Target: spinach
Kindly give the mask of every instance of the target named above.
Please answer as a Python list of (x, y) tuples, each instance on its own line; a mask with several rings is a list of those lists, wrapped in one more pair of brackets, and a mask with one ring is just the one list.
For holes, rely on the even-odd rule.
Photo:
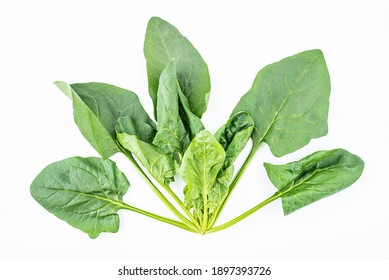
[(123, 195), (126, 193), (129, 187), (129, 182), (123, 173), (118, 169), (113, 161), (99, 158), (91, 158), (72, 157), (49, 165), (36, 177), (31, 186), (31, 192), (34, 198), (48, 210), (59, 218), (64, 220), (73, 226), (80, 229), (88, 234), (91, 238), (95, 238), (102, 232), (117, 232), (119, 227), (119, 217), (116, 212), (127, 207), (122, 200)]
[(144, 53), (147, 63), (147, 70), (149, 86), (149, 93), (154, 105), (155, 113), (157, 109), (157, 93), (159, 89), (160, 77), (167, 64), (174, 58), (177, 71), (177, 77), (181, 90), (187, 98), (192, 111), (196, 116), (201, 117), (207, 108), (211, 88), (208, 67), (199, 53), (187, 39), (173, 26), (169, 23), (157, 17), (152, 17), (149, 21), (146, 32), (144, 47)]
[[(251, 88), (240, 100), (227, 121), (213, 134), (205, 129), (201, 117), (207, 109), (210, 90), (210, 81), (208, 67), (194, 46), (174, 26), (159, 18), (153, 16), (148, 23), (144, 45), (150, 96), (153, 102), (155, 122), (149, 116), (136, 94), (128, 90), (102, 83), (75, 83), (55, 82), (56, 86), (72, 101), (75, 122), (86, 139), (101, 156), (88, 158), (74, 157), (50, 164), (40, 172), (31, 185), (30, 191), (34, 199), (51, 213), (94, 238), (103, 232), (117, 232), (119, 227), (118, 211), (123, 209), (132, 211), (192, 232), (204, 234), (222, 230), (242, 220), (276, 199), (281, 199), (285, 215), (349, 187), (361, 176), (364, 166), (362, 159), (342, 149), (315, 152), (298, 161), (279, 165), (263, 163), (271, 183), (278, 189), (273, 195), (235, 218), (223, 224), (215, 225), (228, 200), (262, 143), (266, 143), (275, 157), (279, 157), (293, 152), (305, 146), (313, 139), (326, 135), (330, 92), (330, 78), (323, 54), (320, 50), (308, 50), (283, 59), (260, 70), (255, 79)], [(127, 204), (122, 200), (129, 187), (129, 182), (110, 157), (119, 152), (124, 154), (161, 201), (177, 218), (171, 219)], [(240, 168), (235, 172), (234, 163), (251, 138), (252, 142), (251, 150)], [(184, 181), (182, 201), (170, 185), (179, 174)]]
[(198, 220), (201, 227), (201, 231), (204, 233), (208, 226), (209, 212), (213, 211), (213, 206), (218, 204), (221, 197), (208, 195), (210, 194), (212, 188), (218, 187), (215, 183), (217, 176), (223, 165), (226, 155), (223, 148), (212, 134), (205, 129), (197, 134), (191, 143), (183, 158), (181, 167), (180, 168), (180, 173), (187, 185), (185, 191), (185, 201), (186, 205), (189, 209), (193, 209), (194, 216)]
[(253, 119), (255, 124), (255, 128), (252, 134), (254, 150), (258, 148), (262, 142), (266, 142), (274, 155), (279, 157), (292, 152), (306, 145), (311, 139), (327, 135), (327, 124), (330, 88), (330, 78), (322, 52), (318, 50), (311, 50), (297, 54), (265, 67), (258, 73), (250, 90), (241, 99), (233, 112), (247, 111)]
[(283, 208), (285, 215), (289, 214), (309, 204), (342, 190), (355, 182), (360, 176), (363, 170), (364, 164), (360, 158), (342, 149), (336, 149), (334, 150), (317, 152), (298, 161), (282, 165), (274, 165), (267, 163), (264, 164), (269, 178), (278, 190), (277, 196), (281, 197)]

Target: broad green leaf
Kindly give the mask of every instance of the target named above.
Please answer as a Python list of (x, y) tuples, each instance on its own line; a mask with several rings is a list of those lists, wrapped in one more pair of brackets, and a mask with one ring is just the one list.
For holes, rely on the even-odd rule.
[(155, 112), (157, 107), (157, 94), (160, 76), (168, 63), (173, 59), (175, 59), (178, 80), (183, 93), (187, 98), (192, 111), (196, 116), (201, 117), (207, 108), (210, 92), (210, 80), (208, 68), (202, 57), (189, 41), (173, 26), (169, 23), (157, 17), (153, 17), (149, 20), (146, 32), (144, 47), (144, 52), (147, 63), (147, 68), (149, 87), (149, 94), (153, 101)]
[(209, 196), (215, 190), (212, 190), (218, 174), (223, 165), (225, 158), (225, 152), (223, 148), (211, 133), (205, 130), (199, 132), (192, 141), (184, 155), (180, 169), (180, 173), (187, 185), (184, 200), (189, 209), (193, 208), (194, 213), (199, 220), (205, 219), (206, 224), (208, 214), (213, 211), (212, 207), (220, 202), (213, 200), (218, 199), (216, 195)]
[(269, 178), (278, 190), (278, 195), (282, 200), (283, 209), (285, 215), (289, 214), (303, 207), (321, 199), (336, 193), (352, 185), (361, 176), (364, 166), (364, 162), (358, 156), (354, 155), (343, 149), (334, 149), (336, 150), (322, 151), (314, 153), (298, 161), (282, 165), (273, 165), (268, 163), (264, 163)]
[(224, 125), (216, 132), (215, 137), (222, 146), (226, 152), (226, 157), (224, 165), (224, 169), (232, 165), (240, 153), (244, 148), (251, 136), (254, 128), (254, 123), (250, 115), (246, 112), (239, 112), (231, 117), (225, 125)]
[(148, 123), (133, 117), (125, 116), (127, 117), (122, 117), (118, 119), (116, 127), (116, 132), (119, 133), (126, 133), (132, 135), (136, 135), (138, 139), (144, 142), (151, 144), (154, 138), (156, 133), (156, 129)]
[(247, 111), (253, 119), (255, 124), (253, 135), (254, 147), (257, 148), (262, 142), (266, 142), (275, 156), (281, 156), (292, 152), (306, 145), (312, 139), (327, 135), (327, 123), (330, 89), (330, 78), (322, 52), (318, 50), (311, 50), (297, 54), (265, 67), (260, 71), (255, 79), (251, 89), (241, 99), (232, 114), (242, 111)]
[(95, 83), (73, 84), (69, 85), (63, 82), (56, 82), (57, 87), (62, 90), (65, 94), (73, 100), (74, 118), (81, 132), (84, 136), (103, 158), (107, 158), (120, 151), (118, 144), (117, 146), (115, 127), (118, 119), (125, 116), (132, 117), (141, 122), (147, 123), (151, 127), (155, 128), (155, 124), (149, 117), (143, 108), (138, 98), (133, 92), (107, 84), (99, 83)]
[(102, 124), (98, 118), (93, 112), (73, 90), (72, 94), (73, 106), (73, 110), (74, 120), (81, 132), (84, 136), (89, 142), (96, 151), (104, 158), (108, 158), (114, 154), (120, 151), (115, 139), (111, 136), (107, 130)]
[(157, 117), (158, 131), (153, 141), (153, 143), (165, 153), (171, 153), (178, 152), (183, 154), (190, 142), (189, 135), (180, 117), (179, 110), (179, 93), (181, 90), (177, 80), (174, 60), (172, 60), (166, 67), (162, 73), (159, 80), (159, 86), (157, 96)]
[(90, 157), (90, 158), (73, 157), (57, 162), (53, 163), (46, 167), (41, 172), (33, 181), (30, 189), (32, 197), (47, 210), (64, 221), (88, 234), (92, 238), (96, 238), (102, 232), (117, 232), (119, 227), (119, 217), (117, 213), (124, 205), (122, 199), (123, 195), (128, 191), (129, 183), (124, 174), (118, 169), (113, 161)]
[(138, 139), (136, 135), (131, 135), (127, 133), (118, 133), (117, 137), (121, 145), (126, 149), (133, 153), (141, 163), (148, 171), (152, 175), (156, 181), (163, 185), (168, 186), (170, 182), (174, 181), (174, 177), (178, 170), (178, 167), (172, 155), (163, 153), (160, 149), (153, 145), (142, 141)]

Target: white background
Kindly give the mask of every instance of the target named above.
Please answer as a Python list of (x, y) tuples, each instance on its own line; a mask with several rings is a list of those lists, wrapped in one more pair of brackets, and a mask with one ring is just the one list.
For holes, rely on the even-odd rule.
[[(1, 1), (0, 5), (0, 111), (1, 133), (0, 143), (2, 158), (0, 164), (0, 259), (146, 259), (174, 260), (217, 259), (221, 260), (248, 259), (389, 259), (389, 188), (388, 184), (389, 102), (389, 1), (116, 1)], [(241, 96), (249, 89), (256, 74), (265, 65), (302, 51), (317, 48), (323, 50), (330, 72), (332, 86), (328, 136), (315, 140), (297, 152), (278, 159), (271, 155), (266, 144), (261, 148), (226, 207), (222, 221), (232, 218), (271, 195), (275, 190), (264, 173), (263, 162), (282, 163), (300, 159), (314, 151), (342, 147), (364, 158), (365, 170), (360, 180), (347, 190), (284, 217), (279, 200), (227, 230), (206, 236), (196, 235), (124, 210), (120, 212), (121, 224), (118, 234), (103, 234), (93, 241), (84, 233), (71, 227), (45, 210), (30, 197), (29, 188), (31, 181), (49, 163), (73, 156), (98, 156), (79, 132), (73, 121), (71, 103), (52, 83), (57, 80), (71, 82), (105, 82), (129, 89), (137, 93), (148, 112), (152, 112), (152, 104), (147, 92), (146, 68), (142, 49), (147, 20), (154, 15), (169, 21), (191, 40), (209, 66), (212, 84), (212, 92), (208, 110), (202, 119), (209, 130), (214, 131), (226, 120)], [(170, 215), (122, 156), (116, 154), (113, 158), (132, 183), (124, 201), (165, 215)], [(173, 188), (180, 194), (180, 185)]]

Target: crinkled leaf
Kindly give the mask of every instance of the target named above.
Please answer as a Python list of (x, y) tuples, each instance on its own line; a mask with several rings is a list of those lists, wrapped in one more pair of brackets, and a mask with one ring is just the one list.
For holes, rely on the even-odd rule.
[(244, 148), (251, 136), (254, 128), (254, 123), (250, 115), (246, 112), (239, 112), (231, 117), (225, 125), (224, 125), (216, 132), (215, 137), (219, 142), (222, 146), (226, 152), (226, 157), (224, 165), (224, 169), (232, 165), (240, 153)]
[(327, 123), (330, 89), (330, 78), (322, 52), (318, 50), (311, 50), (297, 54), (265, 67), (258, 73), (250, 90), (241, 99), (232, 114), (242, 111), (247, 111), (255, 122), (255, 128), (253, 134), (254, 147), (258, 147), (262, 142), (266, 142), (275, 156), (281, 156), (292, 152), (306, 145), (312, 139), (327, 135)]
[(118, 169), (113, 161), (90, 157), (90, 158), (73, 157), (57, 162), (53, 163), (46, 167), (41, 172), (33, 181), (31, 187), (31, 194), (35, 200), (39, 203), (47, 210), (68, 223), (72, 226), (81, 230), (86, 233), (92, 238), (96, 238), (102, 232), (117, 232), (119, 227), (119, 218), (117, 211), (124, 207), (122, 197), (128, 191), (129, 183), (124, 174)]
[(210, 195), (214, 198), (209, 201), (212, 201), (212, 206), (210, 206), (210, 213), (216, 210), (221, 204), (227, 195), (233, 178), (234, 170), (233, 163), (244, 148), (251, 136), (255, 124), (247, 112), (239, 112), (230, 118), (227, 123), (222, 126), (215, 134), (215, 137), (226, 152), (226, 156), (223, 165), (216, 178), (215, 184), (211, 190)]
[(190, 142), (189, 135), (180, 117), (179, 110), (179, 93), (181, 90), (177, 80), (174, 60), (172, 60), (166, 67), (162, 73), (159, 80), (159, 86), (157, 96), (157, 117), (158, 131), (153, 141), (153, 143), (165, 153), (171, 153), (178, 152), (183, 154)]
[(161, 184), (168, 186), (170, 182), (174, 181), (174, 177), (178, 170), (178, 167), (172, 155), (163, 153), (160, 149), (153, 145), (142, 141), (138, 139), (136, 135), (132, 135), (125, 133), (118, 133), (117, 137), (121, 145), (126, 149), (136, 156), (136, 157), (141, 163), (155, 179), (157, 181)]
[(211, 133), (205, 130), (199, 132), (192, 141), (184, 155), (180, 169), (180, 173), (187, 185), (185, 193), (185, 202), (189, 209), (193, 208), (194, 213), (199, 220), (206, 219), (208, 215), (210, 207), (220, 202), (212, 200), (218, 199), (216, 195), (210, 196), (218, 173), (223, 165), (225, 157), (225, 152), (223, 148)]
[(213, 187), (211, 189), (210, 187), (209, 195), (210, 199), (209, 200), (209, 213), (211, 214), (216, 211), (215, 210), (219, 208), (221, 204), (227, 196), (231, 182), (233, 178), (234, 172), (234, 166), (232, 165), (225, 169), (221, 169), (218, 174), (215, 182)]
[(84, 136), (103, 158), (107, 158), (120, 151), (120, 149), (116, 141), (116, 136), (115, 127), (119, 118), (126, 116), (135, 118), (137, 121), (146, 123), (155, 129), (155, 125), (143, 108), (137, 96), (132, 92), (112, 85), (101, 83), (94, 83), (73, 84), (69, 85), (63, 82), (56, 82), (57, 87), (62, 90), (65, 94), (73, 100), (74, 118), (81, 132)]
[(361, 175), (364, 167), (364, 163), (361, 158), (342, 149), (337, 149), (333, 150), (316, 152), (306, 157), (301, 160), (281, 165), (276, 165), (264, 163), (269, 178), (276, 187), (282, 200), (283, 209), (285, 215), (289, 214), (303, 207), (321, 199), (336, 193), (352, 185)]
[(178, 80), (182, 91), (187, 98), (192, 111), (196, 116), (201, 117), (207, 108), (210, 91), (210, 80), (208, 68), (202, 57), (189, 41), (173, 26), (169, 23), (157, 17), (152, 17), (149, 21), (146, 32), (144, 47), (144, 52), (147, 63), (147, 68), (149, 87), (149, 93), (153, 101), (155, 112), (157, 107), (157, 94), (160, 76), (168, 63), (175, 58)]

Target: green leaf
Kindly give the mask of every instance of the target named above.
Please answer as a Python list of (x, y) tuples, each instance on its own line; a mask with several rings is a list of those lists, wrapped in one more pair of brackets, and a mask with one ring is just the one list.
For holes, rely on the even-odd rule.
[(36, 177), (32, 183), (30, 191), (33, 198), (47, 210), (64, 221), (88, 234), (92, 238), (96, 238), (102, 232), (117, 232), (119, 227), (119, 217), (117, 213), (119, 209), (124, 208), (122, 198), (128, 189), (129, 183), (124, 174), (118, 169), (113, 161), (90, 157), (91, 158), (72, 157), (49, 165)]
[(334, 149), (336, 150), (322, 151), (314, 153), (298, 161), (282, 165), (273, 165), (268, 163), (264, 163), (268, 175), (273, 184), (278, 188), (278, 197), (281, 197), (284, 213), (286, 215), (314, 202), (343, 190), (353, 184), (360, 176), (364, 168), (364, 162), (358, 156), (354, 155), (343, 149)]
[(203, 220), (206, 227), (209, 213), (213, 212), (213, 205), (220, 203), (213, 200), (218, 199), (215, 195), (210, 196), (209, 194), (212, 193), (215, 181), (219, 172), (223, 165), (225, 158), (225, 152), (223, 148), (211, 133), (205, 130), (199, 132), (192, 141), (184, 155), (180, 169), (180, 173), (187, 185), (184, 200), (189, 209), (193, 208), (195, 216), (200, 220)]
[(158, 131), (154, 139), (153, 143), (166, 153), (172, 153), (177, 152), (183, 154), (191, 141), (197, 133), (204, 129), (204, 127), (199, 117), (193, 114), (187, 99), (182, 92), (178, 83), (175, 64), (173, 59), (166, 67), (162, 73), (160, 79), (158, 92), (157, 111)]
[(149, 21), (146, 32), (144, 47), (144, 52), (147, 63), (147, 68), (149, 87), (149, 94), (153, 101), (155, 112), (157, 107), (157, 94), (160, 76), (168, 63), (173, 59), (175, 59), (178, 80), (183, 93), (187, 98), (192, 111), (196, 116), (201, 117), (207, 108), (210, 92), (210, 80), (208, 68), (206, 64), (198, 52), (189, 41), (173, 26), (169, 23), (157, 17), (152, 17)]
[(214, 186), (210, 188), (209, 195), (210, 199), (209, 200), (209, 213), (211, 214), (215, 212), (220, 206), (226, 197), (229, 191), (230, 185), (233, 178), (234, 172), (234, 167), (235, 166), (231, 165), (226, 168), (220, 170), (217, 176)]
[(156, 129), (148, 123), (142, 121), (136, 118), (127, 116), (126, 117), (122, 117), (118, 119), (116, 127), (116, 132), (119, 133), (125, 133), (137, 136), (138, 139), (144, 142), (151, 144), (154, 138), (156, 133)]
[(146, 123), (150, 126), (155, 129), (155, 125), (143, 108), (138, 98), (133, 92), (107, 84), (101, 83), (95, 83), (73, 84), (69, 85), (63, 82), (56, 82), (57, 87), (73, 100), (74, 117), (75, 121), (83, 135), (103, 158), (108, 158), (121, 150), (116, 141), (116, 136), (115, 127), (119, 118), (125, 116), (137, 119), (137, 121)]
[(89, 142), (96, 151), (104, 158), (108, 158), (120, 150), (115, 140), (109, 133), (105, 127), (102, 124), (99, 119), (87, 105), (83, 101), (77, 94), (73, 92), (73, 113), (75, 122), (84, 136)]
[(156, 181), (163, 185), (168, 186), (170, 182), (174, 181), (174, 177), (177, 172), (178, 168), (177, 164), (173, 158), (172, 154), (167, 154), (163, 153), (160, 149), (151, 144), (142, 141), (138, 139), (136, 135), (131, 135), (127, 133), (119, 133), (118, 131), (117, 137), (120, 143), (123, 147), (129, 151), (134, 154), (141, 163), (148, 171), (152, 175)]
[(189, 133), (189, 139), (192, 140), (200, 131), (204, 130), (204, 127), (199, 117), (195, 115), (190, 107), (188, 100), (184, 94), (180, 91), (179, 90), (180, 111), (180, 116), (183, 122)]
[(234, 162), (249, 140), (252, 134), (254, 127), (254, 123), (248, 112), (239, 112), (231, 117), (226, 124), (225, 124), (215, 133), (215, 137), (224, 149), (226, 153), (225, 159), (222, 167), (218, 174), (214, 185), (210, 191), (210, 208), (209, 213), (212, 214), (222, 203), (228, 194), (234, 173), (234, 168), (233, 164)]
[(153, 141), (153, 143), (165, 153), (171, 153), (178, 152), (183, 154), (190, 142), (189, 135), (180, 117), (179, 110), (179, 93), (181, 90), (177, 80), (174, 60), (172, 60), (166, 67), (162, 73), (159, 80), (159, 86), (157, 96), (157, 115), (158, 131)]
[(306, 145), (312, 139), (327, 135), (327, 123), (330, 89), (330, 78), (322, 52), (318, 50), (311, 50), (297, 54), (265, 67), (258, 74), (250, 90), (241, 99), (232, 114), (242, 111), (247, 111), (255, 122), (255, 128), (253, 134), (254, 148), (258, 148), (262, 142), (266, 142), (275, 156), (282, 156), (292, 152)]
[(240, 153), (244, 148), (251, 136), (254, 128), (254, 123), (250, 115), (246, 112), (239, 112), (231, 117), (225, 125), (224, 125), (216, 132), (215, 137), (222, 146), (226, 152), (226, 157), (224, 165), (224, 169), (232, 165)]

